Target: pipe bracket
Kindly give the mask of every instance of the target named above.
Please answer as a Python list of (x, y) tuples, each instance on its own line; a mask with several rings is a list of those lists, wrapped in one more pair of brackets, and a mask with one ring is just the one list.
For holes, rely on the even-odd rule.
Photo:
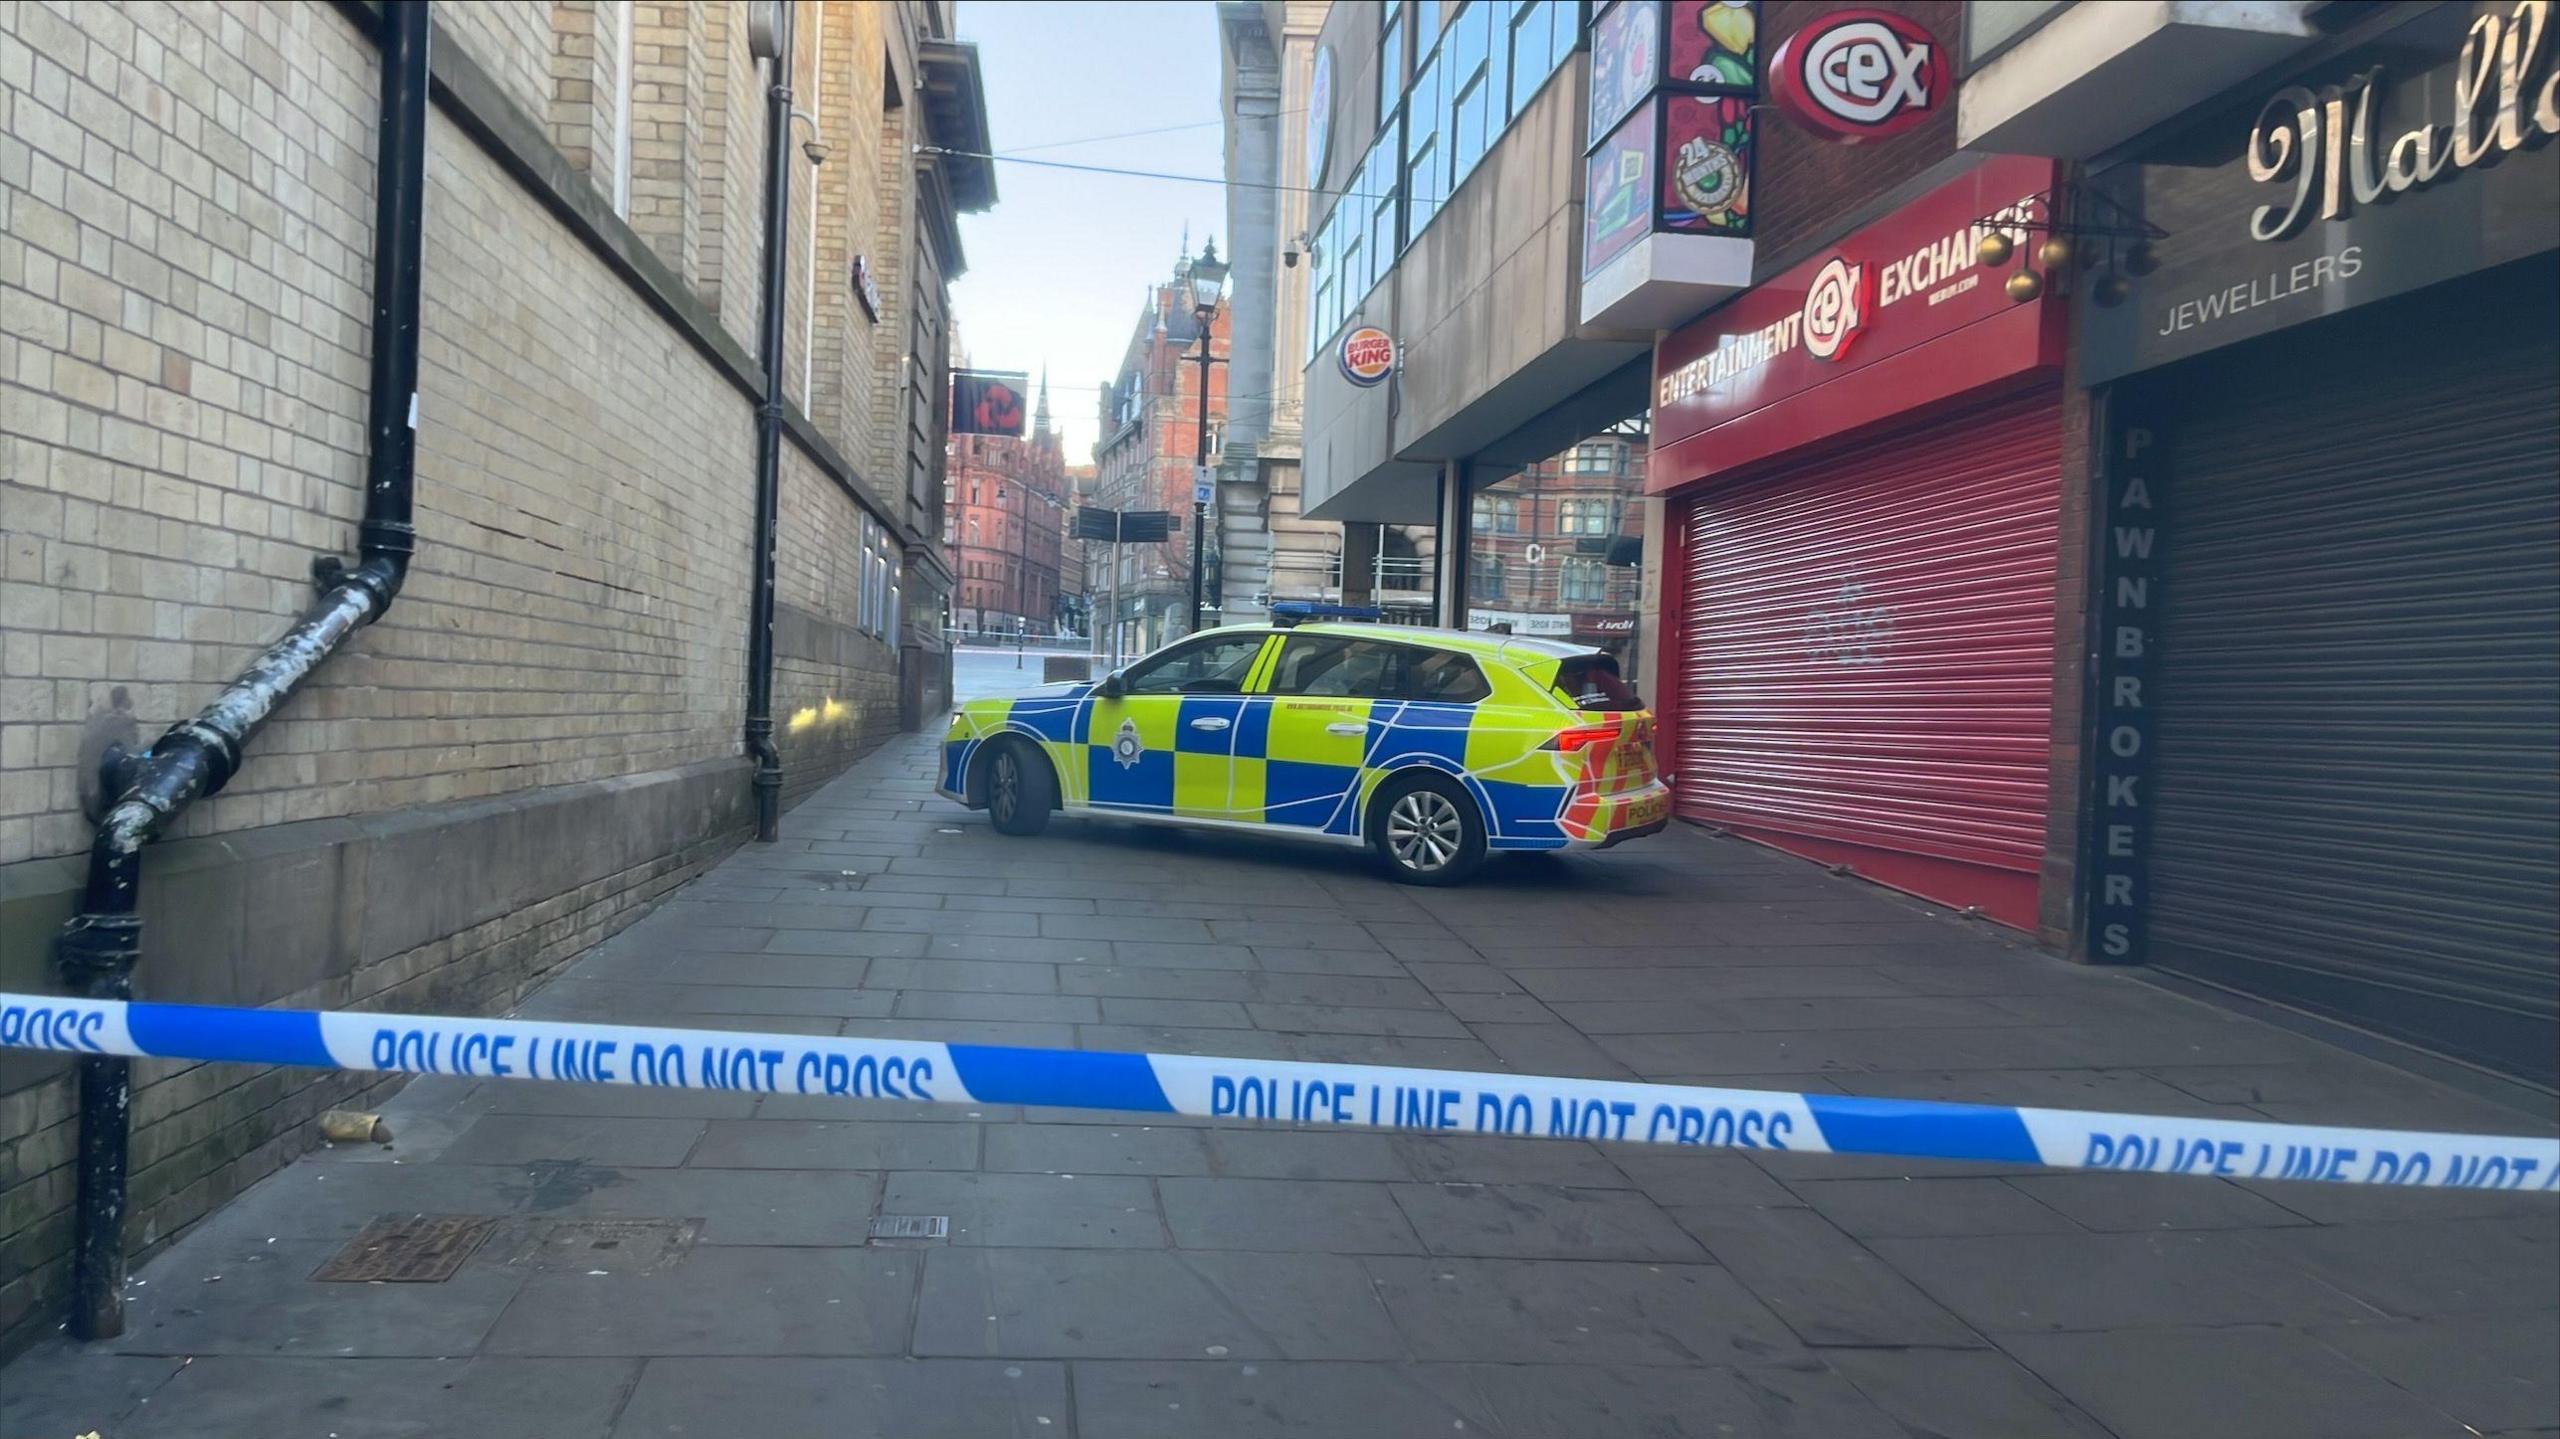
[(55, 961), (65, 983), (91, 998), (129, 998), (131, 977), (141, 952), (142, 921), (138, 916), (122, 914), (81, 914), (68, 921), (55, 938)]

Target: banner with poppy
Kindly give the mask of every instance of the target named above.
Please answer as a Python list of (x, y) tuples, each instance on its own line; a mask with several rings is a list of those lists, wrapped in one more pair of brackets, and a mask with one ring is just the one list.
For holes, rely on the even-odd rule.
[(1030, 407), (1026, 399), (1028, 377), (1026, 373), (959, 370), (952, 373), (952, 393), (949, 430), (953, 434), (972, 434), (1020, 438), (1026, 433), (1026, 417)]

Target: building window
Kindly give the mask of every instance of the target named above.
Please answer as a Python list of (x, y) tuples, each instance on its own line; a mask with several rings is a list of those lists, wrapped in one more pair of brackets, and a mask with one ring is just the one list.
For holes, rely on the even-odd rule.
[(1607, 570), (1600, 561), (1582, 557), (1571, 557), (1564, 562), (1560, 578), (1560, 599), (1563, 603), (1597, 605), (1605, 602), (1607, 595)]
[(1596, 499), (1567, 499), (1559, 504), (1559, 533), (1569, 536), (1595, 536), (1608, 534), (1611, 506), (1609, 501)]
[(1398, 176), (1396, 147), (1382, 136), (1363, 168), (1361, 190), (1371, 197), (1365, 269), (1356, 292), (1363, 300), (1392, 266), (1397, 252), (1398, 203), (1401, 189)]
[(1408, 96), (1403, 133), (1405, 142), (1403, 176), (1409, 208), (1404, 244), (1419, 236), (1432, 220), (1447, 192), (1447, 148), (1442, 139), (1446, 113), (1442, 104), (1443, 56), (1435, 49), (1423, 61)]
[[(1403, 90), (1405, 79), (1405, 0), (1387, 0), (1385, 21), (1381, 35), (1378, 74), (1378, 105), (1379, 129), (1385, 129)], [(1438, 0), (1425, 0), (1425, 3), (1436, 4)]]
[(1575, 0), (1514, 0), (1510, 28), (1509, 116), (1515, 116), (1528, 105), (1574, 46), (1577, 18)]
[(1486, 151), (1498, 127), (1495, 117), (1501, 83), (1498, 47), (1491, 43), (1494, 5), (1486, 0), (1474, 0), (1451, 23), (1443, 47), (1447, 57), (1444, 81), (1449, 93), (1447, 130), (1451, 167), (1449, 187), (1451, 194), (1469, 176)]
[(1500, 555), (1489, 552), (1479, 552), (1471, 557), (1468, 588), (1472, 599), (1484, 601), (1500, 601), (1504, 596), (1504, 564)]
[(1588, 442), (1575, 446), (1567, 455), (1564, 468), (1567, 474), (1609, 474), (1615, 472), (1617, 447), (1605, 442)]

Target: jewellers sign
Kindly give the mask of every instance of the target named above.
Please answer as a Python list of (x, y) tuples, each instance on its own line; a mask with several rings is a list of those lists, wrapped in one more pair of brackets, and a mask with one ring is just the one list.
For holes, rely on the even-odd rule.
[(2099, 192), (2166, 235), (2148, 246), (2156, 267), (2131, 282), (2120, 304), (2103, 305), (2100, 286), (2081, 286), (2082, 380), (2095, 384), (2560, 246), (2560, 107), (2560, 36), (2550, 0), (2504, 0), (2437, 8), (2334, 61), (2213, 116), (2149, 156), (2096, 178)]
[(2059, 361), (2059, 308), (2011, 300), (2003, 285), (2015, 270), (1985, 268), (1978, 253), (1985, 236), (2000, 232), (2024, 250), (2044, 220), (2055, 177), (2051, 160), (2000, 156), (1665, 338), (1657, 347), (1653, 403), (1654, 452), (1647, 488), (1657, 494), (1773, 454)]

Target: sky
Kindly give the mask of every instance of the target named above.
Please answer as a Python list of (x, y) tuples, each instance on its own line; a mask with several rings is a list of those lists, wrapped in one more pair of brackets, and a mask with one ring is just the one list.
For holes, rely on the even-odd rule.
[[(1151, 286), (1169, 278), (1188, 226), (1192, 252), (1214, 234), (1225, 252), (1223, 184), (1188, 183), (1049, 168), (997, 160), (998, 205), (959, 222), (969, 269), (951, 288), (959, 340), (974, 368), (1025, 371), (1036, 385), (1044, 362), (1051, 370), (1052, 408), (1070, 465), (1090, 462), (1100, 388), (1114, 378)], [(1223, 168), (1219, 44), (1213, 3), (1202, 0), (964, 0), (958, 7), (958, 37), (978, 43), (995, 154), (1219, 179)], [(1162, 132), (1101, 140), (1141, 130)]]

